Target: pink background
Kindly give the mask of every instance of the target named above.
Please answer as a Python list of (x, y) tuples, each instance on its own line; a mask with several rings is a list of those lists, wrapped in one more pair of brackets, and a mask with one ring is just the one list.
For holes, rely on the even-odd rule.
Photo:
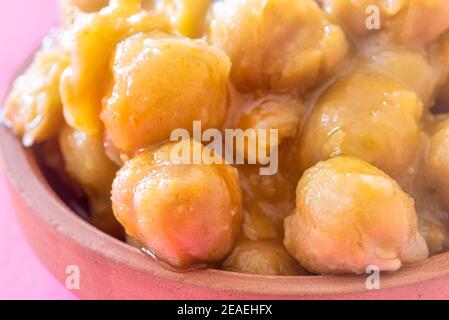
[[(4, 176), (0, 171), (0, 299), (76, 299), (75, 295), (70, 292), (49, 273), (36, 258), (28, 246), (16, 222), (5, 187)], [(0, 99), (3, 99), (12, 77), (26, 58), (39, 44), (41, 40), (57, 22), (58, 18), (57, 0), (15, 0), (11, 1), (1, 0), (0, 5)]]

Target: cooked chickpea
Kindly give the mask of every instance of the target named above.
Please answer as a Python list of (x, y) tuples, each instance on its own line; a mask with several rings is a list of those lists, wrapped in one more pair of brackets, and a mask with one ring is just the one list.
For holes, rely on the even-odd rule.
[(425, 50), (390, 46), (379, 49), (369, 51), (364, 59), (360, 63), (362, 69), (373, 73), (382, 74), (397, 81), (408, 89), (416, 93), (427, 108), (430, 108), (435, 98), (440, 82), (441, 73), (441, 68), (438, 64), (434, 64)]
[(417, 95), (390, 78), (366, 72), (354, 72), (345, 78), (338, 81), (321, 96), (308, 119), (303, 132), (296, 144), (293, 159), (302, 172), (320, 161), (341, 155), (357, 156), (373, 164), (382, 170), (395, 177), (404, 174), (414, 161), (420, 142), (421, 129), (420, 120), (423, 108), (420, 100)]
[(376, 0), (361, 0), (357, 1), (337, 0), (322, 0), (324, 10), (328, 13), (342, 26), (348, 31), (359, 36), (365, 36), (378, 31), (378, 29), (367, 29), (366, 24), (368, 17), (367, 10), (370, 5), (375, 5), (382, 10), (382, 13), (389, 12), (389, 4), (392, 2), (386, 2), (385, 5), (380, 5), (384, 3)]
[[(140, 153), (120, 170), (113, 184), (112, 198), (114, 212), (117, 218), (125, 227), (127, 233), (141, 242), (160, 259), (175, 267), (186, 268), (198, 264), (206, 264), (219, 262), (229, 254), (241, 224), (241, 195), (237, 170), (227, 165), (202, 165), (172, 164), (170, 154), (177, 145), (169, 144), (156, 150)], [(197, 143), (192, 141), (192, 148)]]
[(367, 265), (376, 265), (383, 271), (394, 271), (401, 267), (402, 262), (411, 262), (426, 258), (428, 251), (425, 241), (418, 231), (417, 218), (412, 198), (402, 191), (399, 185), (380, 170), (363, 161), (349, 157), (337, 157), (318, 164), (305, 172), (297, 187), (295, 212), (285, 220), (285, 236), (284, 245), (303, 267), (314, 273), (343, 273), (350, 272), (359, 274), (364, 273)]
[(66, 10), (71, 6), (73, 6), (79, 9), (80, 11), (85, 12), (95, 12), (107, 6), (109, 2), (109, 0), (61, 0), (61, 6), (62, 10)]
[(419, 219), (419, 228), (420, 232), (425, 239), (429, 250), (430, 254), (435, 254), (443, 252), (449, 248), (449, 236), (448, 227), (440, 223), (431, 221), (428, 219)]
[(433, 135), (431, 136), (425, 163), (425, 168), (426, 176), (431, 186), (436, 189), (442, 200), (449, 209), (449, 134), (449, 120), (444, 121), (439, 127)]
[(341, 29), (328, 21), (325, 15), (314, 1), (308, 0), (252, 0), (246, 1), (226, 0), (216, 5), (209, 33), (209, 42), (222, 49), (230, 56), (232, 63), (231, 77), (234, 84), (241, 89), (265, 89), (284, 90), (293, 89), (304, 92), (315, 86), (332, 73), (346, 55), (348, 48), (347, 40)]
[[(59, 0), (61, 22), (64, 27), (70, 27), (78, 17), (81, 13), (95, 13), (108, 6), (110, 2), (109, 0)], [(155, 0), (141, 0), (142, 9), (149, 10), (155, 9)], [(126, 1), (119, 3), (122, 5), (127, 5)]]
[(117, 44), (129, 36), (137, 32), (151, 31), (155, 29), (164, 31), (169, 29), (167, 21), (160, 15), (143, 11), (141, 7), (141, 1), (135, 0), (112, 0), (109, 6), (95, 13), (81, 15), (75, 19), (73, 26), (69, 28), (64, 37), (64, 45), (70, 56), (70, 65), (64, 72), (62, 76), (60, 90), (64, 108), (64, 113), (66, 120), (72, 127), (90, 134), (97, 134), (101, 132), (103, 126), (100, 120), (100, 113), (102, 106), (102, 100), (107, 93), (111, 79), (110, 61)]
[(291, 213), (294, 208), (295, 186), (288, 178), (286, 173), (282, 171), (278, 171), (275, 175), (264, 176), (260, 175), (258, 166), (246, 165), (239, 168), (240, 183), (243, 194), (243, 216), (242, 233), (247, 239), (254, 240), (279, 239), (283, 238), (283, 220)]
[(62, 130), (59, 138), (60, 146), (65, 165), (66, 170), (74, 181), (78, 183), (88, 196), (92, 223), (100, 229), (110, 234), (120, 236), (122, 232), (122, 228), (114, 217), (111, 207), (110, 193), (113, 180), (118, 169), (114, 163), (106, 157), (105, 152), (101, 138), (84, 133), (65, 126)]
[(244, 241), (239, 243), (223, 264), (223, 269), (230, 271), (244, 273), (264, 275), (278, 275), (295, 276), (307, 273), (302, 269), (288, 253), (282, 245), (275, 242), (265, 241)]
[(102, 115), (108, 137), (117, 148), (126, 153), (133, 153), (140, 149), (169, 139), (172, 131), (179, 128), (192, 130), (193, 121), (198, 120), (202, 122), (203, 128), (220, 128), (225, 120), (226, 110), (226, 88), (230, 64), (229, 60), (225, 54), (199, 40), (164, 37), (154, 38), (150, 35), (138, 34), (119, 44), (114, 61), (114, 83), (113, 90), (106, 103)]
[[(111, 0), (60, 0), (59, 6), (63, 25), (70, 26), (74, 21), (79, 13), (95, 13), (108, 6)], [(142, 9), (149, 10), (155, 9), (155, 0), (140, 0), (139, 2), (141, 3)], [(120, 5), (128, 5), (130, 2), (126, 0), (120, 2), (115, 0)], [(129, 0), (132, 2), (135, 0)]]
[(162, 0), (159, 5), (161, 10), (165, 11), (174, 26), (174, 29), (179, 31), (184, 36), (192, 38), (199, 38), (203, 36), (206, 24), (206, 19), (212, 0)]
[[(406, 43), (427, 44), (437, 39), (445, 31), (449, 28), (449, 2), (446, 0), (396, 0), (389, 1), (377, 0), (360, 0), (356, 1), (338, 0), (323, 0), (324, 9), (349, 31), (359, 36), (367, 36), (382, 30), (392, 35), (398, 40)], [(371, 21), (372, 18), (377, 18), (377, 13), (380, 13), (379, 21)], [(373, 22), (379, 22), (379, 25), (368, 28)]]
[[(247, 111), (243, 113), (238, 123), (237, 127), (243, 130), (253, 129), (248, 140), (242, 146), (238, 146), (237, 151), (245, 155), (247, 159), (255, 159), (260, 163), (261, 157), (259, 152), (259, 148), (265, 149), (265, 155), (269, 156), (273, 148), (277, 147), (288, 139), (294, 138), (299, 128), (306, 110), (306, 108), (298, 98), (287, 96), (267, 96), (253, 103)], [(277, 130), (273, 136), (272, 134), (273, 130)], [(258, 134), (261, 129), (262, 134)]]
[(68, 59), (60, 50), (54, 49), (44, 49), (36, 54), (32, 63), (23, 75), (17, 78), (14, 84), (11, 92), (7, 98), (3, 112), (3, 121), (22, 137), (23, 144), (28, 147), (36, 143), (42, 142), (56, 136), (63, 123), (62, 106), (58, 88), (60, 76), (68, 63)]
[(430, 125), (426, 125), (427, 133), (423, 141), (419, 159), (415, 166), (415, 173), (400, 180), (399, 182), (406, 192), (413, 198), (415, 207), (418, 217), (418, 222), (419, 230), (426, 241), (430, 256), (440, 253), (449, 249), (449, 216), (447, 213), (447, 208), (441, 200), (441, 194), (432, 182), (427, 176), (426, 156), (430, 141), (429, 135), (438, 131), (438, 127), (445, 124), (439, 119), (431, 119)]

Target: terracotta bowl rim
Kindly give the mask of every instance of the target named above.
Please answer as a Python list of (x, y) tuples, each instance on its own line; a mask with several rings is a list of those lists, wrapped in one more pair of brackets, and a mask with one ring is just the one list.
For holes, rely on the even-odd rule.
[[(35, 160), (32, 151), (23, 148), (19, 140), (3, 124), (0, 128), (0, 160), (11, 186), (30, 207), (34, 208), (33, 212), (51, 228), (63, 237), (75, 243), (96, 255), (101, 255), (112, 261), (167, 280), (176, 281), (213, 290), (221, 290), (225, 289), (241, 293), (278, 295), (283, 296), (352, 293), (366, 290), (365, 284), (366, 275), (359, 276), (351, 275), (325, 276), (263, 276), (237, 273), (219, 270), (207, 269), (181, 273), (168, 270), (135, 248), (100, 231), (77, 215), (60, 199), (50, 187), (41, 173)], [(449, 251), (429, 258), (420, 262), (403, 266), (400, 270), (393, 273), (384, 273), (381, 277), (382, 290), (412, 284), (449, 275)]]

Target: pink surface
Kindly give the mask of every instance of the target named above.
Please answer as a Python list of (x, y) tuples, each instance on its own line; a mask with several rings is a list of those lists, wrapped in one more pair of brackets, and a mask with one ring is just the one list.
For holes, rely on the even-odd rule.
[[(76, 297), (54, 278), (40, 263), (29, 248), (18, 226), (14, 216), (6, 189), (4, 176), (0, 171), (0, 299), (75, 299)], [(10, 81), (27, 56), (38, 46), (41, 40), (57, 22), (57, 0), (19, 0), (9, 1), (1, 0), (0, 5), (0, 98), (4, 97)]]

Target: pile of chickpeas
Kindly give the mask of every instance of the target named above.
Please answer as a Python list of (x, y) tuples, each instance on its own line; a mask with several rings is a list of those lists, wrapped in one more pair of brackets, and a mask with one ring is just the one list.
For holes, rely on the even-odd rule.
[[(405, 263), (418, 261), (449, 249), (449, 49), (449, 0), (321, 0), (149, 0), (65, 0), (61, 2), (61, 25), (39, 49), (27, 71), (16, 79), (3, 110), (3, 122), (22, 138), (23, 146), (56, 145), (46, 157), (61, 156), (64, 164), (55, 169), (66, 182), (81, 189), (88, 199), (91, 223), (115, 237), (124, 238), (176, 270), (205, 266), (237, 272), (268, 275), (364, 273), (367, 266), (375, 265), (382, 271), (395, 271)], [(170, 134), (179, 128), (191, 131), (193, 121), (200, 121), (204, 129), (278, 129), (279, 140), (275, 147), (279, 149), (279, 170), (273, 175), (260, 175), (260, 163), (234, 165), (227, 163), (176, 164), (170, 155), (182, 142), (169, 142)], [(189, 147), (204, 150), (203, 143), (190, 139)], [(378, 27), (366, 23), (368, 19), (380, 22)]]

